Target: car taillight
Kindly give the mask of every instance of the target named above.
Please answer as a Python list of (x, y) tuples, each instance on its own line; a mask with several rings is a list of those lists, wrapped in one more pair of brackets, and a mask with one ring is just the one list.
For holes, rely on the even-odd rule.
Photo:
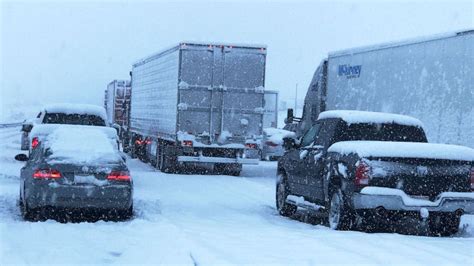
[(470, 183), (471, 191), (474, 191), (474, 167), (472, 167), (470, 173)]
[(125, 181), (130, 181), (131, 179), (130, 175), (128, 171), (112, 171), (107, 177), (108, 180)]
[(183, 142), (182, 140), (182, 145), (188, 147), (192, 147), (193, 145), (193, 141), (189, 140), (184, 140)]
[(37, 147), (39, 143), (39, 141), (38, 137), (34, 137), (32, 140), (31, 146), (33, 149)]
[(271, 141), (266, 141), (266, 143), (265, 141), (266, 145), (273, 147), (275, 147), (279, 145)]
[(370, 172), (370, 168), (367, 164), (363, 162), (359, 162), (359, 163), (357, 166), (355, 173), (355, 179), (354, 181), (356, 186), (360, 187), (367, 186), (369, 183)]
[(246, 143), (245, 146), (247, 149), (256, 149), (257, 148), (257, 144), (253, 143)]
[(50, 169), (37, 169), (33, 174), (33, 178), (38, 179), (56, 179), (61, 178), (61, 174), (58, 170)]

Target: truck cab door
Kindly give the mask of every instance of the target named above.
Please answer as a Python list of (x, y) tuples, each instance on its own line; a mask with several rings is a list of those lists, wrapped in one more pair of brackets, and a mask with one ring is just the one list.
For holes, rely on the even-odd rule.
[(307, 168), (306, 177), (308, 185), (307, 186), (307, 191), (305, 191), (305, 196), (309, 198), (313, 201), (324, 201), (324, 181), (325, 175), (327, 150), (334, 141), (334, 137), (336, 133), (336, 128), (338, 124), (338, 120), (330, 119), (318, 121), (320, 128), (314, 142), (312, 151), (307, 159)]
[(298, 195), (304, 196), (308, 194), (308, 181), (307, 174), (309, 170), (308, 159), (313, 150), (313, 146), (314, 140), (319, 130), (319, 126), (320, 125), (316, 124), (309, 129), (303, 136), (300, 143), (299, 148), (292, 151), (288, 154), (289, 164), (289, 169), (291, 169), (288, 174), (290, 175), (289, 180), (292, 184), (292, 192)]

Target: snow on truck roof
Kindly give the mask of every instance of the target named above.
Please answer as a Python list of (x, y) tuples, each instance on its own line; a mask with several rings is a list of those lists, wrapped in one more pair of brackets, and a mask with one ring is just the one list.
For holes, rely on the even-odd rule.
[(44, 106), (44, 110), (49, 113), (54, 113), (77, 114), (85, 114), (94, 115), (100, 117), (105, 121), (107, 121), (107, 116), (104, 108), (100, 106), (96, 105), (86, 104), (74, 104), (65, 103), (61, 104), (53, 104)]
[(262, 49), (267, 49), (267, 45), (255, 44), (230, 43), (220, 42), (209, 42), (187, 41), (182, 41), (176, 45), (170, 46), (155, 53), (140, 59), (133, 63), (132, 66), (135, 67), (142, 64), (147, 62), (160, 56), (171, 52), (177, 50), (182, 47), (188, 45), (193, 46), (225, 46), (239, 48)]
[(415, 118), (409, 116), (397, 114), (377, 112), (362, 111), (350, 110), (334, 110), (332, 111), (326, 111), (319, 114), (318, 120), (323, 119), (335, 118), (339, 118), (350, 124), (359, 123), (368, 123), (387, 124), (391, 124), (393, 123), (401, 125), (414, 126), (418, 127), (423, 128), (423, 123), (419, 120)]
[(329, 57), (335, 57), (354, 54), (367, 52), (371, 51), (391, 48), (396, 47), (416, 44), (426, 42), (449, 38), (471, 34), (474, 34), (474, 29), (469, 29), (467, 30), (438, 34), (429, 36), (407, 39), (393, 42), (389, 42), (373, 45), (363, 46), (355, 48), (347, 49), (331, 52), (329, 53)]

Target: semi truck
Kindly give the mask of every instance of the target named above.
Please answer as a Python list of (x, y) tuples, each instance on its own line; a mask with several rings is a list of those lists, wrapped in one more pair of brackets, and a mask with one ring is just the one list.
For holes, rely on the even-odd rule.
[(370, 46), (329, 53), (328, 57), (321, 62), (314, 74), (305, 98), (303, 114), (301, 118), (294, 118), (292, 110), (288, 110), (287, 123), (298, 122), (296, 133), (300, 136), (309, 129), (323, 111), (340, 109), (385, 112), (414, 116), (420, 119), (423, 123), (429, 142), (456, 144), (474, 147), (474, 69), (474, 30), (469, 30), (403, 41)]
[(266, 46), (260, 45), (247, 45), (216, 43), (182, 42), (175, 46), (140, 60), (133, 64), (131, 75), (131, 95), (129, 141), (132, 157), (136, 156), (151, 163), (163, 172), (174, 172), (184, 169), (190, 170), (204, 168), (229, 175), (239, 175), (243, 164), (258, 164), (258, 141), (261, 137), (264, 113)]
[(127, 129), (129, 120), (129, 110), (131, 94), (131, 85), (130, 81), (126, 80), (112, 80), (108, 85), (105, 91), (105, 95), (104, 106), (106, 110), (109, 125), (117, 124), (123, 129)]

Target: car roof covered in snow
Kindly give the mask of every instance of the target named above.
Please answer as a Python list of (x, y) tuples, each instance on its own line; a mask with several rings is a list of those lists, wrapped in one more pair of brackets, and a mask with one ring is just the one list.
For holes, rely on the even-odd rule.
[(326, 111), (319, 114), (318, 120), (334, 118), (338, 118), (343, 120), (349, 124), (362, 123), (387, 124), (397, 124), (401, 125), (414, 126), (418, 127), (423, 128), (423, 123), (418, 119), (409, 116), (397, 114), (390, 113), (374, 112), (365, 111), (347, 110), (333, 110), (331, 111)]
[(115, 138), (111, 138), (107, 131), (100, 127), (90, 126), (62, 126), (54, 128), (49, 135), (47, 135), (43, 141), (43, 148), (51, 150), (47, 160), (57, 163), (88, 164), (98, 164), (106, 162), (120, 162), (122, 159), (119, 153), (116, 140)]
[(63, 128), (66, 130), (88, 130), (88, 128), (92, 128), (104, 132), (108, 137), (108, 138), (117, 140), (118, 138), (116, 129), (111, 127), (99, 126), (80, 125), (58, 124), (38, 124), (33, 127), (33, 128), (30, 134), (29, 133), (30, 138), (36, 137), (37, 136), (42, 137), (47, 136), (59, 128)]
[(44, 110), (48, 113), (58, 113), (71, 114), (90, 115), (94, 115), (100, 117), (105, 121), (107, 121), (107, 116), (104, 108), (100, 106), (96, 105), (86, 104), (78, 104), (62, 103), (57, 104), (52, 104), (44, 106)]

